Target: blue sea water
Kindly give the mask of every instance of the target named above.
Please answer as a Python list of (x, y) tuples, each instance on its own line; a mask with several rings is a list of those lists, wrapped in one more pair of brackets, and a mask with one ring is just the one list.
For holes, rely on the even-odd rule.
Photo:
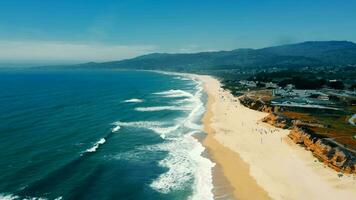
[(205, 96), (200, 82), (191, 77), (183, 75), (138, 71), (46, 71), (25, 70), (21, 71), (0, 71), (0, 199), (156, 199), (213, 199), (211, 170), (214, 164), (202, 155), (204, 148), (194, 137), (203, 134), (201, 120), (204, 109)]

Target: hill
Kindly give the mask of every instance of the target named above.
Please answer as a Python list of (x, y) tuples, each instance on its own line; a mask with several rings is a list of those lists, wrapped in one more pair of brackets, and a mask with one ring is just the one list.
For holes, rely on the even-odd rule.
[(222, 70), (226, 69), (257, 68), (267, 68), (274, 67), (278, 68), (282, 67), (293, 68), (312, 66), (335, 66), (356, 65), (356, 43), (345, 41), (313, 41), (294, 44), (284, 45), (258, 49), (238, 49), (230, 51), (205, 52), (195, 53), (170, 54), (166, 53), (155, 53), (141, 56), (131, 59), (101, 63), (89, 63), (75, 66), (77, 67), (94, 68), (116, 68), (121, 69), (172, 70), (176, 71), (205, 70)]

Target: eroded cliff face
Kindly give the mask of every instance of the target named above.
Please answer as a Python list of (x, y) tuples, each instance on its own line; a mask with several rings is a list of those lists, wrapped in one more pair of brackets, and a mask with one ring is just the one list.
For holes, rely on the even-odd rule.
[(292, 128), (298, 126), (317, 127), (322, 128), (326, 128), (326, 126), (317, 122), (313, 121), (304, 121), (295, 118), (291, 118), (286, 116), (282, 113), (276, 112), (270, 113), (270, 114), (261, 120), (266, 123), (267, 123), (279, 128), (287, 129)]
[(312, 152), (315, 157), (316, 157), (325, 164), (339, 172), (350, 173), (356, 174), (356, 153), (352, 150), (346, 148), (342, 145), (336, 142), (331, 139), (316, 133), (306, 127), (294, 127), (290, 132), (288, 136), (290, 138), (296, 143), (301, 145)]
[(291, 128), (293, 124), (293, 120), (287, 117), (282, 114), (278, 113), (270, 113), (270, 114), (261, 120), (264, 122), (270, 124), (276, 127), (286, 129)]
[(264, 112), (271, 113), (261, 120), (266, 123), (267, 123), (279, 128), (287, 129), (291, 129), (291, 130), (288, 136), (294, 142), (303, 146), (308, 150), (312, 152), (314, 156), (324, 163), (328, 166), (339, 172), (347, 173), (356, 174), (356, 152), (343, 146), (342, 144), (338, 143), (327, 137), (316, 133), (309, 128), (315, 127), (324, 128), (327, 126), (314, 121), (303, 121), (299, 119), (291, 118), (286, 116), (281, 112), (277, 112), (281, 110), (279, 107), (270, 106), (261, 100), (257, 100), (244, 96), (239, 99), (242, 104), (247, 107), (256, 110)]
[(240, 103), (245, 106), (254, 110), (256, 110), (264, 112), (270, 113), (274, 112), (275, 107), (267, 105), (263, 100), (251, 98), (247, 96), (243, 96), (239, 98)]

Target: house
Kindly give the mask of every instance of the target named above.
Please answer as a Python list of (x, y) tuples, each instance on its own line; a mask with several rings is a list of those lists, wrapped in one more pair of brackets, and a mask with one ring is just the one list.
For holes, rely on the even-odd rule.
[(286, 90), (291, 90), (295, 89), (295, 86), (292, 84), (287, 84), (285, 87)]
[(325, 101), (328, 101), (329, 100), (329, 96), (325, 94), (320, 94), (317, 98), (317, 99)]
[(265, 87), (268, 88), (278, 88), (278, 85), (277, 84), (272, 82), (267, 82), (269, 83), (265, 83)]
[(256, 82), (252, 81), (243, 80), (239, 81), (240, 84), (248, 87), (256, 87), (257, 86)]

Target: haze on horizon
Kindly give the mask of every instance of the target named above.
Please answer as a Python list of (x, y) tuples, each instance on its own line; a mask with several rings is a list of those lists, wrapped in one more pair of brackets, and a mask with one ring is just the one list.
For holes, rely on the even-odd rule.
[(19, 0), (5, 0), (0, 2), (0, 63), (76, 63), (81, 62), (118, 60), (154, 52), (193, 52), (219, 50), (229, 50), (239, 48), (257, 48), (275, 45), (314, 40), (341, 40), (356, 41), (356, 1), (318, 0), (313, 1), (305, 0), (296, 1), (286, 0), (264, 1), (228, 1), (198, 0), (193, 2), (188, 0), (153, 1), (135, 0), (95, 0), (91, 1), (79, 0), (46, 1), (36, 0), (23, 1)]

